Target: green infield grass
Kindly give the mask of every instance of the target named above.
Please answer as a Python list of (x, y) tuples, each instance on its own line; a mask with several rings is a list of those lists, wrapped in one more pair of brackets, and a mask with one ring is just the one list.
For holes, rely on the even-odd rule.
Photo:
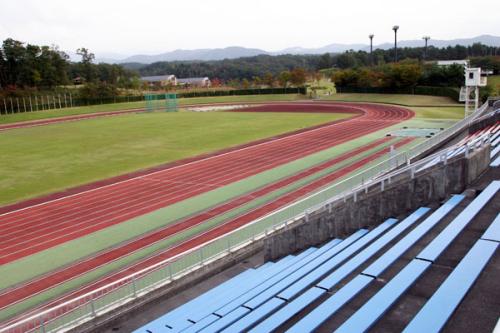
[(499, 96), (500, 94), (500, 75), (491, 75), (493, 76), (488, 76), (487, 81), (488, 86), (490, 86), (492, 90), (492, 95), (497, 96)]
[(187, 112), (176, 113), (152, 113), (130, 114), (117, 117), (108, 117), (77, 122), (62, 123), (0, 132), (0, 154), (4, 162), (0, 165), (0, 204), (5, 204), (141, 169), (256, 140), (348, 117), (350, 114), (314, 114), (298, 113), (285, 115), (281, 113), (246, 113), (214, 112), (201, 113)]
[(396, 94), (382, 94), (360, 93), (341, 93), (337, 94), (334, 94), (330, 96), (324, 96), (320, 99), (327, 100), (357, 102), (370, 102), (394, 104), (409, 106), (455, 106), (460, 105), (450, 98), (439, 96), (416, 95)]

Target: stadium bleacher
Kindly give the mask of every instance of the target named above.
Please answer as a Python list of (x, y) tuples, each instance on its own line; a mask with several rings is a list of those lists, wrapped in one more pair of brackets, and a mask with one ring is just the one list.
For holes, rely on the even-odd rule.
[[(337, 328), (336, 332), (363, 332), (373, 327), (423, 274), (430, 269), (444, 252), (500, 190), (500, 180), (492, 182), (462, 210), (457, 212), (465, 197), (461, 195), (454, 195), (437, 209), (421, 207), (399, 222), (391, 218), (371, 230), (360, 229), (344, 240), (334, 239), (318, 248), (312, 247), (295, 256), (290, 255), (274, 263), (269, 262), (255, 269), (249, 269), (138, 329), (135, 333), (182, 332), (269, 332), (277, 330), (291, 332), (311, 332), (315, 330), (375, 281), (401, 257), (409, 251), (449, 217), (450, 222), (442, 227), (407, 264)], [(437, 332), (441, 330), (497, 250), (500, 239), (500, 213), (485, 231), (408, 324), (404, 332)]]
[[(479, 142), (488, 140), (491, 145), (490, 159), (493, 161), (491, 165), (493, 167), (497, 167), (500, 161), (497, 157), (500, 152), (500, 124), (497, 123), (470, 135), (461, 140), (450, 149), (446, 153), (446, 159), (452, 158), (461, 154), (465, 152), (467, 148), (473, 146)], [(442, 157), (437, 157), (420, 167), (419, 170), (423, 170), (439, 163)]]

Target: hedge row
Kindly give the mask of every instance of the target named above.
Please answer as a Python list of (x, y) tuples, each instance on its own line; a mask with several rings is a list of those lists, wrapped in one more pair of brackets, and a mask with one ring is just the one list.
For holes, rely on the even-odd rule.
[(452, 98), (454, 100), (459, 101), (459, 89), (450, 87), (417, 86), (416, 87), (394, 88), (368, 87), (364, 88), (354, 87), (337, 87), (337, 93), (370, 93), (393, 94), (401, 94), (424, 95), (443, 96)]

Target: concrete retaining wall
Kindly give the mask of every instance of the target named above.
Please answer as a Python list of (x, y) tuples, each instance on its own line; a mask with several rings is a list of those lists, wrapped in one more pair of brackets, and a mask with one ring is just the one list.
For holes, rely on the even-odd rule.
[(383, 192), (379, 184), (373, 186), (365, 192), (357, 193), (356, 198), (351, 197), (344, 201), (337, 202), (328, 207), (310, 214), (307, 222), (303, 220), (286, 229), (279, 232), (264, 240), (264, 251), (266, 260), (274, 260), (283, 256), (324, 242), (335, 237), (343, 237), (362, 227), (370, 227), (378, 225), (388, 218), (407, 214), (423, 205), (444, 200), (451, 194), (460, 193), (482, 173), (488, 168), (490, 162), (489, 153), (489, 145), (484, 147), (470, 154), (468, 158), (462, 157), (449, 160), (446, 165), (440, 163), (417, 175), (412, 180), (410, 172), (401, 176), (397, 179), (393, 179), (390, 184), (385, 183)]

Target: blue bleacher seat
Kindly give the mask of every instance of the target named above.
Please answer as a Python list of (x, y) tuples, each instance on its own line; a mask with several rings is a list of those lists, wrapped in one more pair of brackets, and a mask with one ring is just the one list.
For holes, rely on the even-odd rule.
[(348, 258), (395, 224), (398, 221), (394, 219), (389, 219), (375, 228), (366, 235), (326, 262), (299, 280), (277, 295), (281, 299), (289, 300), (294, 297), (303, 290), (321, 278)]
[(495, 252), (499, 244), (498, 242), (488, 241), (480, 239), (475, 244), (443, 283), (417, 314), (405, 329), (403, 333), (438, 332), (441, 330), (472, 286), (483, 269), (489, 261)]
[(341, 289), (334, 294), (335, 298), (331, 297), (314, 309), (300, 320), (287, 331), (287, 333), (300, 333), (313, 332), (335, 312), (345, 304), (351, 300), (356, 294), (374, 280), (375, 278), (363, 275), (359, 275), (350, 281)]
[(334, 332), (365, 332), (379, 319), (420, 276), (431, 266), (431, 262), (417, 259), (414, 259), (387, 284), (376, 294), (359, 309), (345, 322)]
[[(362, 332), (369, 329), (399, 298), (431, 265), (440, 253), (452, 242), (456, 235), (448, 238), (442, 235), (450, 235), (450, 229), (457, 228), (463, 229), (465, 226), (477, 213), (465, 213), (469, 210), (477, 210), (484, 206), (491, 196), (495, 194), (499, 188), (487, 186), (488, 191), (484, 191), (474, 200), (429, 244), (402, 270), (393, 278), (375, 295), (356, 312), (339, 328), (339, 332), (348, 332), (353, 330)], [(427, 254), (432, 255), (433, 261), (425, 259), (430, 258)], [(422, 252), (426, 258), (422, 259)], [(440, 243), (435, 243), (437, 238)]]
[(500, 156), (498, 157), (490, 163), (490, 167), (491, 167), (495, 168), (500, 166)]
[(221, 332), (232, 333), (237, 333), (246, 331), (250, 327), (255, 323), (265, 317), (271, 312), (282, 305), (285, 301), (277, 298), (273, 298), (273, 299), (267, 302), (262, 306), (252, 311), (248, 314), (232, 324)]
[(317, 286), (325, 289), (330, 290), (357, 268), (364, 263), (394, 239), (411, 226), (429, 211), (429, 208), (423, 207), (418, 209), (413, 213), (379, 238), (365, 249), (351, 259), (332, 273), (319, 282)]
[(307, 264), (308, 261), (313, 260), (325, 252), (334, 247), (342, 241), (336, 239), (323, 246), (320, 250), (316, 251), (313, 255), (303, 257), (307, 260), (300, 260), (289, 266), (287, 268), (272, 276), (270, 276), (263, 282), (244, 293), (243, 293), (238, 297), (218, 308), (212, 309), (214, 313), (220, 316), (223, 316), (237, 308), (274, 285), (303, 266)]
[[(295, 256), (288, 256), (275, 263), (267, 263), (256, 269), (249, 269), (135, 331), (143, 333), (176, 332), (272, 332), (320, 298), (329, 296), (290, 328), (287, 332), (311, 332), (315, 330), (377, 278), (444, 218), (452, 210), (463, 201), (464, 195), (454, 195), (438, 209), (424, 219), (430, 209), (425, 207), (420, 208), (399, 223), (394, 219), (389, 219), (369, 232), (361, 229), (343, 241), (336, 239), (329, 242), (318, 249), (312, 247)], [(338, 328), (337, 332), (364, 332), (372, 327), (433, 263), (480, 211), (500, 190), (500, 181), (493, 181), (408, 264), (345, 322)], [(500, 213), (495, 220), (406, 328), (405, 332), (438, 332), (445, 324), (497, 249), (500, 241)], [(382, 250), (382, 254), (338, 290), (337, 286)], [(422, 219), (424, 220), (388, 249), (383, 249)]]
[(175, 309), (135, 331), (137, 333), (149, 330), (153, 333), (164, 330), (167, 327), (175, 327), (172, 332), (184, 329), (193, 324), (187, 320), (187, 316), (191, 313), (211, 302), (215, 299), (217, 299), (226, 294), (227, 290), (231, 290), (254, 280), (256, 276), (258, 276), (272, 270), (276, 270), (281, 265), (285, 265), (296, 257), (292, 256), (288, 256), (275, 263), (267, 263), (255, 269), (249, 269), (192, 300)]
[(219, 332), (250, 312), (250, 310), (246, 308), (242, 307), (238, 307), (238, 308), (231, 312), (229, 314), (214, 322), (210, 325), (204, 328), (203, 329), (203, 333), (212, 333)]
[(283, 307), (268, 318), (248, 332), (255, 333), (271, 332), (298, 313), (314, 301), (319, 298), (326, 293), (325, 289), (314, 287), (302, 294), (298, 297), (292, 302)]
[(485, 190), (468, 205), (467, 209), (463, 210), (416, 258), (427, 260), (433, 262), (448, 246), (452, 241), (490, 200), (497, 192), (500, 188), (500, 181), (493, 181)]
[(490, 154), (490, 157), (493, 158), (494, 158), (499, 154), (500, 150), (500, 146), (495, 146), (497, 147), (493, 148)]
[(465, 198), (463, 195), (454, 195), (438, 209), (434, 212), (399, 242), (387, 251), (363, 271), (363, 274), (377, 277), (391, 264), (397, 259), (438, 223)]
[[(218, 292), (215, 294), (210, 294), (209, 298), (189, 307), (187, 310), (180, 314), (176, 314), (176, 316), (165, 321), (168, 326), (172, 328), (172, 333), (179, 332), (184, 329), (193, 325), (193, 321), (196, 322), (211, 314), (211, 310), (216, 308), (227, 301), (227, 299), (237, 294), (233, 291), (236, 290), (243, 292), (268, 275), (272, 275), (284, 269), (290, 264), (315, 251), (315, 248), (309, 248), (298, 256), (288, 256), (269, 266), (265, 264), (255, 270), (255, 274), (244, 279), (237, 279), (236, 283), (221, 289), (217, 288)], [(191, 319), (196, 315), (200, 315), (195, 320)]]
[(499, 242), (500, 242), (500, 212), (495, 219), (482, 236), (481, 239), (494, 241)]
[[(413, 245), (464, 199), (464, 196), (458, 195), (453, 197), (427, 218), (408, 234), (388, 250), (360, 274), (348, 283), (315, 309), (306, 317), (302, 319), (304, 325), (315, 323), (319, 325), (330, 317), (346, 303), (360, 292), (406, 251)], [(321, 317), (320, 321), (316, 320)]]
[(181, 318), (177, 318), (173, 321), (177, 325), (170, 324), (168, 325), (174, 328), (176, 332), (181, 331), (204, 319), (206, 316), (211, 316), (214, 311), (227, 303), (258, 286), (260, 284), (271, 277), (287, 269), (291, 265), (302, 260), (317, 250), (313, 247), (306, 250), (290, 260), (281, 260), (269, 269), (261, 271), (258, 276), (255, 276), (234, 288), (229, 288), (224, 290), (221, 295), (217, 295), (214, 299), (197, 308), (193, 308), (190, 312), (186, 314)]

